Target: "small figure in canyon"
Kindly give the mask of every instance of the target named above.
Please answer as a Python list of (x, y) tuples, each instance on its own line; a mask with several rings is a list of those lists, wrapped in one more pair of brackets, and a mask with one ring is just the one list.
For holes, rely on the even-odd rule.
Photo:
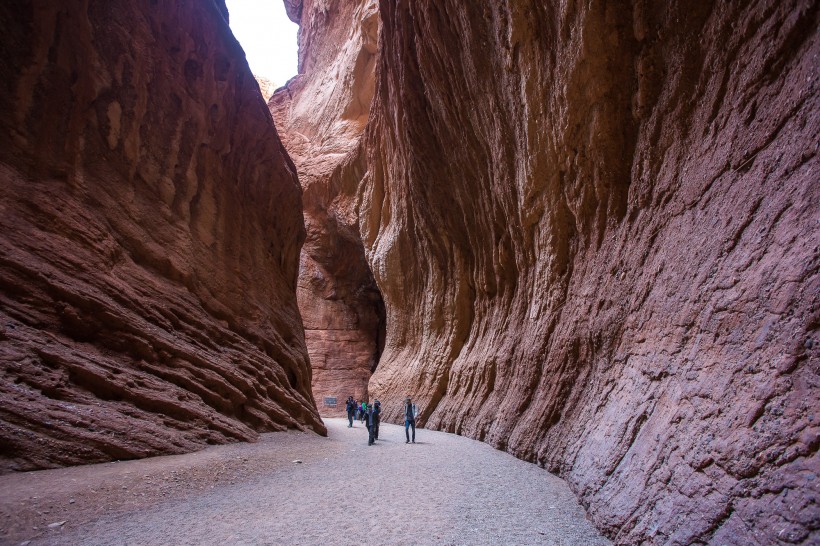
[(374, 415), (373, 424), (373, 436), (374, 440), (378, 440), (379, 434), (380, 415), (381, 411), (381, 405), (379, 401), (375, 400), (373, 404), (373, 411)]
[(374, 435), (378, 422), (378, 409), (374, 405), (370, 405), (366, 412), (366, 422), (368, 430), (369, 435), (368, 442), (368, 446), (375, 444), (375, 439)]
[(362, 401), (361, 406), (361, 421), (364, 423), (366, 421), (366, 417), (368, 406), (366, 401)]
[(353, 423), (354, 415), (356, 411), (356, 403), (352, 396), (349, 396), (347, 400), (346, 406), (346, 410), (348, 418), (349, 423), (348, 428), (353, 428)]
[(410, 397), (405, 399), (404, 411), (405, 423), (406, 443), (411, 443), (411, 438), (409, 432), (409, 428), (412, 427), (412, 443), (415, 443), (415, 420), (417, 413), (417, 408), (415, 404), (413, 404)]

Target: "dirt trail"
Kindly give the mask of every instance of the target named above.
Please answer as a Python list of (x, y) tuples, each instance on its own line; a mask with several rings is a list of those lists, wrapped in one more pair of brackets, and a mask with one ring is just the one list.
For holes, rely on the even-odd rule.
[(326, 419), (328, 439), (311, 433), (289, 432), (265, 434), (258, 443), (212, 447), (196, 453), (2, 476), (0, 480), (0, 535), (4, 544), (112, 544), (492, 544), (501, 543), (571, 545), (608, 544), (585, 518), (585, 513), (563, 481), (541, 469), (476, 441), (450, 434), (419, 430), (416, 444), (405, 445), (403, 426), (382, 425), (381, 438), (374, 447), (367, 446), (365, 428), (359, 423), (351, 430), (342, 419)]

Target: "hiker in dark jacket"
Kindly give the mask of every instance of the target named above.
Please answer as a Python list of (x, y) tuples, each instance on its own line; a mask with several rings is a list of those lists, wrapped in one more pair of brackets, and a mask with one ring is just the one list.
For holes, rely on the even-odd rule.
[(372, 429), (373, 427), (373, 436), (374, 440), (378, 440), (379, 434), (380, 414), (381, 410), (381, 406), (379, 400), (375, 400), (373, 404), (373, 413), (374, 415)]
[(417, 412), (416, 405), (412, 403), (411, 398), (407, 397), (405, 401), (404, 410), (405, 423), (406, 443), (410, 443), (411, 440), (409, 432), (409, 428), (412, 427), (412, 443), (415, 443), (415, 419)]
[(346, 406), (346, 410), (349, 423), (348, 428), (353, 428), (353, 423), (354, 415), (356, 411), (356, 404), (352, 396), (349, 396), (347, 400)]
[(371, 404), (366, 411), (366, 415), (365, 419), (369, 433), (368, 446), (373, 445), (375, 441), (375, 437), (374, 436), (376, 425), (378, 421), (378, 411), (376, 407)]

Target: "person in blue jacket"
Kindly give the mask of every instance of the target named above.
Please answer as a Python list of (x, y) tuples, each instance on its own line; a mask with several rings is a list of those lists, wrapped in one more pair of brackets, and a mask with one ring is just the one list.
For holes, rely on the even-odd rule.
[(412, 443), (415, 443), (415, 436), (416, 426), (415, 419), (418, 412), (416, 405), (412, 403), (411, 398), (407, 397), (405, 401), (404, 408), (405, 425), (406, 439), (406, 443), (410, 443), (411, 441), (409, 430), (412, 426)]

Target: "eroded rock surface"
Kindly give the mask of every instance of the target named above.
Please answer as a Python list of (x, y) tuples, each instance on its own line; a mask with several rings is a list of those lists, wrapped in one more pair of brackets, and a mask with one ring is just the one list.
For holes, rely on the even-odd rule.
[(264, 77), (256, 76), (255, 77), (258, 85), (263, 98), (267, 102), (276, 90), (276, 83)]
[(818, 329), (820, 192), (817, 151), (820, 134), (818, 3), (805, 1), (743, 3), (673, 2), (546, 2), (531, 0), (472, 2), (443, 0), (435, 2), (380, 2), (382, 24), (375, 97), (365, 138), (367, 174), (359, 196), (360, 231), (387, 310), (387, 345), (368, 389), (385, 403), (386, 417), (396, 419), (406, 393), (418, 397), (424, 425), (481, 439), (565, 476), (599, 527), (621, 543), (818, 543), (818, 422), (820, 418)]
[(295, 296), (298, 258), (304, 235), (298, 182), (240, 48), (228, 28), (223, 4), (190, 0), (170, 3), (120, 1), (83, 3), (41, 1), (5, 3), (0, 8), (2, 56), (0, 63), (0, 436), (0, 471), (17, 470), (189, 451), (207, 444), (256, 439), (258, 432), (304, 427), (323, 432), (310, 391), (310, 373)]
[[(382, 301), (367, 262), (358, 229), (357, 189), (364, 174), (361, 136), (368, 118), (375, 82), (374, 72), (378, 34), (378, 14), (375, 0), (334, 0), (327, 2), (285, 3), (293, 17), (299, 24), (300, 75), (292, 79), (274, 95), (269, 104), (284, 143), (297, 168), (303, 189), (307, 238), (302, 252), (297, 294), (313, 373), (313, 393), (323, 415), (343, 414), (346, 396), (365, 399), (370, 375), (377, 365), (384, 339), (384, 310)], [(336, 407), (323, 404), (326, 397), (337, 398)]]

